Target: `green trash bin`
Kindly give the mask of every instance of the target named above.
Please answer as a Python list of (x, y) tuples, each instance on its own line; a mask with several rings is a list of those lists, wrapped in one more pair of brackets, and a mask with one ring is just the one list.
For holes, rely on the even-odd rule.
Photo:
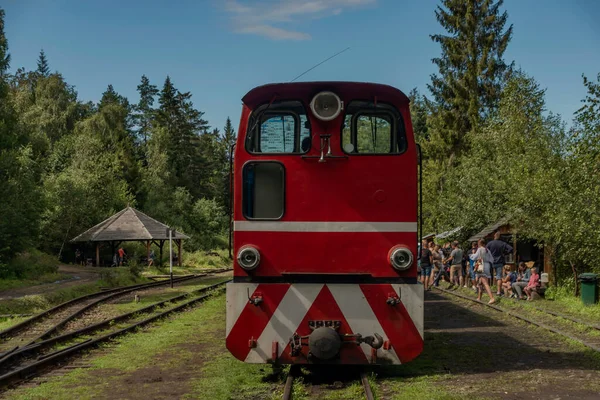
[(591, 273), (584, 273), (579, 275), (579, 280), (581, 283), (581, 298), (584, 305), (592, 305), (597, 303), (598, 299), (598, 288), (597, 284), (598, 280), (598, 275)]

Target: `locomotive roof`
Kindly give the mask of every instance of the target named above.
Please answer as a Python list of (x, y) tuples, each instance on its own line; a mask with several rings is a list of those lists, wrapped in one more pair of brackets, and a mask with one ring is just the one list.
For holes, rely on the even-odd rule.
[(315, 81), (311, 82), (271, 83), (256, 87), (249, 91), (241, 100), (248, 106), (253, 108), (265, 102), (265, 98), (270, 98), (274, 95), (280, 95), (285, 93), (285, 99), (300, 98), (310, 98), (320, 91), (328, 90), (334, 92), (342, 97), (363, 97), (367, 96), (372, 97), (376, 96), (383, 101), (388, 100), (398, 101), (402, 103), (408, 103), (409, 99), (403, 92), (396, 88), (388, 85), (375, 83), (363, 82), (335, 81)]

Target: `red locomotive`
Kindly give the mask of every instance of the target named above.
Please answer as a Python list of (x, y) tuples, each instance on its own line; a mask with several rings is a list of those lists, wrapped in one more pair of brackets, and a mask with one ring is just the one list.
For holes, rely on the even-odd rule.
[(250, 363), (305, 364), (399, 364), (408, 362), (421, 353), (423, 346), (423, 287), (417, 280), (418, 157), (412, 129), (407, 95), (388, 85), (348, 82), (273, 83), (255, 88), (243, 97), (243, 107), (234, 156), (233, 177), (233, 223), (234, 279), (227, 287), (227, 315), (226, 346), (237, 359)]

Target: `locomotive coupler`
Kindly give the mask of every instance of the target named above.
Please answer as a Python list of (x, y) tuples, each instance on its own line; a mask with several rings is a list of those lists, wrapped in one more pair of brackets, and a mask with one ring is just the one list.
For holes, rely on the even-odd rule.
[(250, 297), (249, 288), (247, 292), (248, 294), (248, 299), (249, 303), (254, 305), (257, 306), (263, 301), (263, 298), (261, 293), (256, 293), (251, 296)]
[(383, 337), (378, 334), (374, 332), (374, 336), (368, 336), (364, 337), (360, 334), (344, 334), (343, 337), (346, 338), (354, 340), (347, 340), (343, 343), (354, 343), (358, 345), (364, 343), (375, 349), (378, 349), (382, 347), (384, 342)]
[[(292, 357), (296, 357), (297, 356), (301, 353), (302, 347), (303, 346), (308, 346), (308, 337), (310, 336), (300, 336), (296, 333), (294, 333), (294, 334), (290, 339), (290, 353)], [(302, 343), (304, 339), (305, 343)]]

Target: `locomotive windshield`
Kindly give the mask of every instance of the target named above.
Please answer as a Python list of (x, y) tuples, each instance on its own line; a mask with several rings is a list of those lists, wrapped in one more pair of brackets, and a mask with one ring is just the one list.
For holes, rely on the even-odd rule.
[(353, 101), (347, 107), (342, 128), (342, 145), (345, 153), (356, 155), (361, 154), (401, 154), (407, 149), (407, 142), (403, 120), (399, 112), (392, 106), (385, 104), (361, 101)]
[(301, 154), (306, 153), (310, 149), (311, 143), (310, 125), (306, 113), (302, 104), (298, 101), (285, 101), (259, 107), (250, 119), (246, 145), (247, 149), (250, 153), (273, 154)]

